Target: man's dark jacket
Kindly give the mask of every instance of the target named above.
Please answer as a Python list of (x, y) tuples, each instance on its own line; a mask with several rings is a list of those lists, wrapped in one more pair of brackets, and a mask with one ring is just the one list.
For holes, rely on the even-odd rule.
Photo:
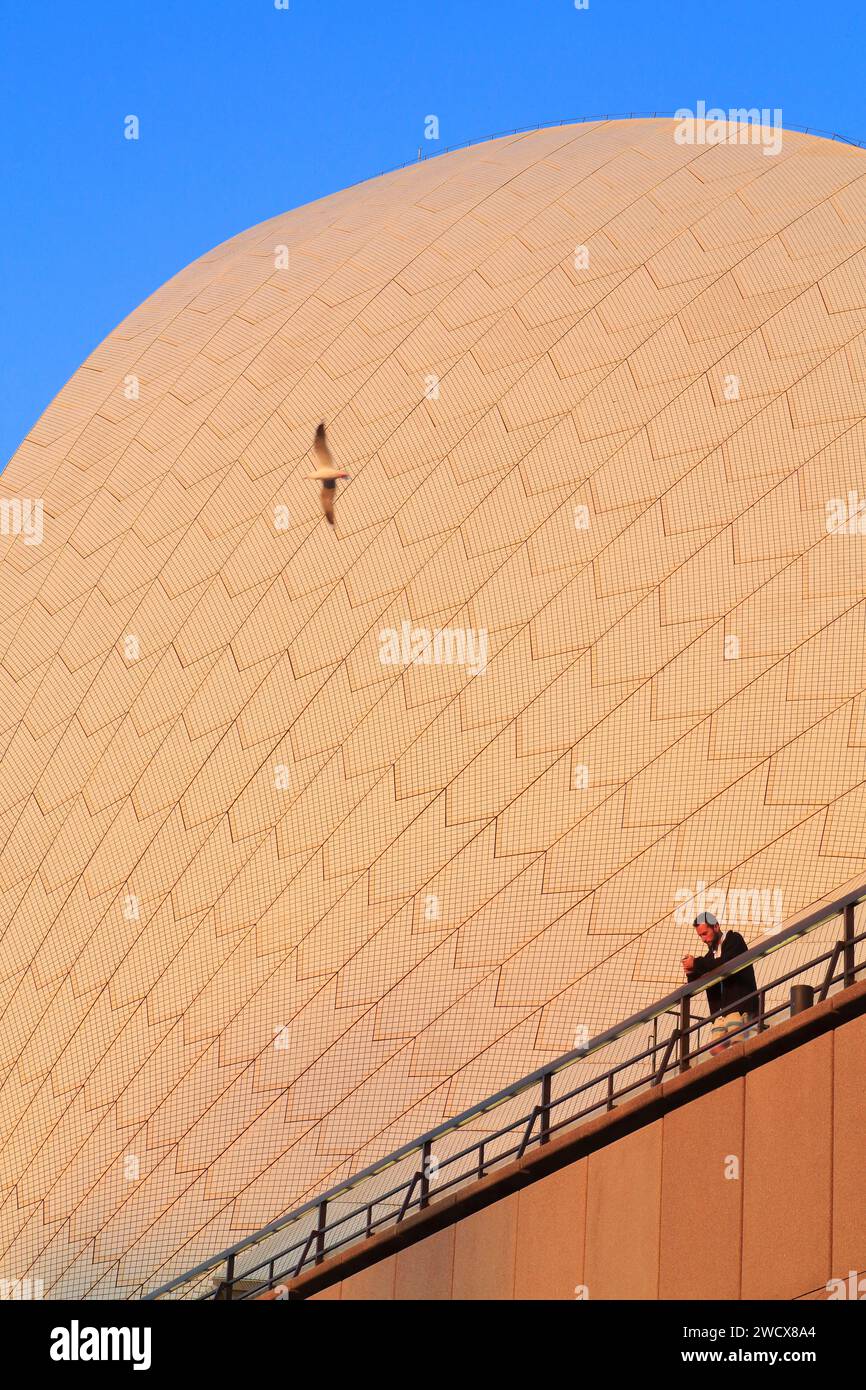
[[(745, 1012), (754, 1016), (758, 1011), (758, 1002), (755, 994), (756, 982), (753, 967), (749, 965), (736, 973), (708, 987), (706, 993), (711, 1013)], [(687, 979), (692, 982), (746, 951), (748, 947), (741, 935), (733, 931), (727, 931), (721, 942), (721, 949), (717, 946), (702, 956), (695, 959), (694, 969), (687, 973)]]

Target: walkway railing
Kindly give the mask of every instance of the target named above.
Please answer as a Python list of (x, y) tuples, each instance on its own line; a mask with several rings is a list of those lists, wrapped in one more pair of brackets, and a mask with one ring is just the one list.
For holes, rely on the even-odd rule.
[[(555, 129), (567, 126), (630, 120), (665, 119), (673, 120), (677, 118), (678, 112), (668, 111), (609, 113), (599, 115), (577, 116), (542, 122), (527, 126), (511, 128), (458, 142), (438, 149), (419, 147), (419, 156), (414, 159), (406, 160), (366, 177), (349, 187), (368, 182), (372, 178), (381, 177), (438, 157), (495, 140), (546, 129)], [(783, 134), (787, 131), (810, 135), (859, 148), (866, 148), (866, 142), (835, 132), (787, 121), (782, 126)]]
[[(700, 1036), (710, 1017), (694, 1015), (693, 1000), (709, 987), (751, 965), (766, 975), (770, 958), (782, 949), (788, 957), (788, 968), (757, 984), (757, 990), (737, 1004), (746, 1003), (753, 1016), (737, 1031), (764, 1030), (793, 1011), (790, 984), (799, 982), (798, 1006), (824, 1000), (833, 989), (849, 987), (866, 968), (866, 930), (855, 931), (855, 911), (866, 899), (866, 885), (799, 919), (731, 961), (679, 989), (404, 1146), (335, 1187), (150, 1293), (147, 1298), (250, 1298), (288, 1280), (489, 1173), (493, 1169), (523, 1156), (529, 1149), (546, 1144), (556, 1134), (614, 1107), (704, 1059), (713, 1042)], [(804, 938), (833, 923), (836, 940), (806, 960), (792, 958), (804, 954)], [(465, 1132), (472, 1127), (483, 1131), (469, 1138)], [(632, 1035), (645, 1028), (652, 1030), (635, 1040)], [(495, 1126), (487, 1117), (499, 1111)]]

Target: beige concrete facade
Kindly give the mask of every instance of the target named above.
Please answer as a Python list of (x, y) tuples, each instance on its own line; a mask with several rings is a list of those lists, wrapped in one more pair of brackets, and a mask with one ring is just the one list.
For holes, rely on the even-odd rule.
[[(777, 157), (754, 145), (682, 146), (662, 120), (575, 126), (505, 138), (392, 173), (245, 231), (177, 275), (106, 338), (54, 401), (4, 472), (0, 573), (0, 1111), (0, 1273), (44, 1278), (47, 1295), (134, 1293), (185, 1269), (483, 1096), (676, 985), (688, 934), (673, 918), (677, 893), (699, 885), (780, 894), (785, 919), (866, 872), (866, 652), (857, 493), (866, 497), (866, 154), (850, 147), (789, 133)], [(321, 418), (349, 482), (340, 487), (334, 531), (324, 524), (309, 473), (312, 432)], [(13, 500), (42, 502), (44, 534), (17, 534)], [(587, 1277), (614, 1278), (590, 1244)], [(418, 647), (440, 659), (402, 664)]]

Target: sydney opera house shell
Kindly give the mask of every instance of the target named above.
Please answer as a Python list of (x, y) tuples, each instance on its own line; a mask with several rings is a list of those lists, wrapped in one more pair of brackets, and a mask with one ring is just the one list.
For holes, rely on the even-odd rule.
[[(692, 934), (680, 908), (704, 889), (750, 907), (747, 938), (833, 894), (866, 871), (866, 519), (866, 154), (843, 144), (787, 131), (776, 155), (756, 143), (680, 144), (666, 119), (579, 124), (498, 139), (382, 176), (247, 230), (186, 268), (126, 319), (81, 366), (23, 443), (2, 478), (0, 650), (0, 1273), (43, 1280), (45, 1296), (135, 1297), (251, 1231), (677, 985)], [(322, 518), (309, 451), (320, 419), (342, 469), (334, 529)]]

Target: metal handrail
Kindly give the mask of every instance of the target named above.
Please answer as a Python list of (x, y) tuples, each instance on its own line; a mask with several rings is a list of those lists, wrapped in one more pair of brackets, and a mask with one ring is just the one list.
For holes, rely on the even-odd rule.
[[(316, 1245), (312, 1262), (317, 1264), (341, 1246), (368, 1238), (383, 1224), (403, 1220), (411, 1210), (429, 1205), (429, 1166), (435, 1142), (539, 1085), (542, 1094), (529, 1113), (444, 1159), (439, 1171), (475, 1154), (471, 1172), (462, 1172), (450, 1182), (437, 1184), (437, 1195), (512, 1158), (521, 1156), (531, 1144), (545, 1144), (555, 1132), (576, 1122), (604, 1104), (609, 1109), (625, 1095), (648, 1084), (645, 1076), (616, 1091), (615, 1078), (623, 1071), (650, 1059), (650, 1085), (657, 1086), (672, 1067), (685, 1071), (710, 1045), (691, 1047), (692, 1038), (709, 1020), (690, 1017), (692, 997), (805, 936), (834, 917), (843, 916), (843, 936), (832, 949), (755, 990), (759, 1031), (767, 1027), (767, 1020), (789, 1007), (785, 1002), (767, 1011), (766, 994), (806, 971), (828, 962), (820, 997), (825, 998), (832, 984), (850, 985), (866, 964), (856, 965), (856, 946), (866, 939), (866, 932), (854, 935), (854, 911), (866, 898), (866, 882), (853, 891), (811, 912), (737, 957), (667, 995), (599, 1035), (490, 1096), (323, 1193), (146, 1295), (147, 1300), (159, 1299), (226, 1267), (220, 1286), (231, 1298), (233, 1285), (267, 1266), (269, 1272), (260, 1289), (271, 1288), (277, 1279), (297, 1276), (310, 1262), (311, 1246)], [(659, 1045), (656, 1035), (647, 1048), (552, 1100), (552, 1079), (642, 1026), (675, 1012), (680, 1018), (669, 1039)], [(420, 1156), (411, 1173), (388, 1192), (381, 1193), (328, 1222), (328, 1206), (411, 1155)], [(315, 1226), (293, 1243), (240, 1274), (235, 1274), (238, 1256), (313, 1215)], [(552, 1123), (553, 1110), (606, 1083), (606, 1101), (593, 1101), (585, 1110)], [(514, 1146), (489, 1158), (489, 1147), (521, 1127), (525, 1133)], [(328, 1243), (327, 1238), (336, 1228), (365, 1218), (363, 1231)], [(372, 1209), (390, 1203), (396, 1208), (374, 1219)], [(666, 1048), (660, 1067), (655, 1064), (660, 1045)], [(295, 1251), (302, 1251), (297, 1262), (286, 1263)], [(259, 1291), (258, 1287), (243, 1294), (246, 1298)], [(218, 1289), (202, 1297), (219, 1297)]]
[[(475, 146), (511, 136), (533, 133), (538, 130), (555, 129), (568, 126), (629, 120), (676, 119), (677, 111), (665, 111), (613, 113), (578, 116), (536, 123), (531, 125), (512, 128), (482, 136), (470, 138), (408, 160), (402, 161), (346, 187), (356, 187), (373, 179), (403, 170), (442, 156)], [(835, 132), (793, 122), (784, 122), (782, 130), (819, 137), (861, 149), (866, 148), (866, 142)]]
[[(617, 1089), (613, 1081), (618, 1073), (634, 1067), (653, 1052), (648, 1046), (644, 1051), (615, 1065), (604, 1076), (586, 1081), (553, 1101), (551, 1108), (564, 1104), (585, 1092), (591, 1092), (606, 1082), (606, 1099), (592, 1101), (582, 1110), (546, 1127), (547, 1138), (565, 1128), (569, 1128), (599, 1109), (613, 1110), (633, 1093), (646, 1088), (646, 1077), (640, 1077)], [(306, 1262), (307, 1244), (298, 1243), (244, 1271), (244, 1290), (235, 1296), (240, 1299), (254, 1298), (289, 1277), (298, 1277)], [(541, 1106), (536, 1106), (531, 1113), (476, 1141), (444, 1161), (443, 1169), (474, 1154), (478, 1156), (471, 1170), (471, 1177), (481, 1178), (493, 1164), (485, 1162), (485, 1148), (524, 1126), (521, 1142), (497, 1153), (496, 1166), (522, 1157), (529, 1142)], [(753, 992), (761, 1001), (758, 1018), (750, 1018), (726, 1035), (726, 1043), (749, 1030), (765, 1031), (768, 1019), (788, 1011), (789, 1005), (784, 1000), (768, 1011), (764, 1005), (765, 992), (829, 960), (825, 986), (833, 982), (845, 982), (845, 973), (830, 976), (841, 943), (837, 942), (831, 950), (790, 971), (772, 983)], [(368, 1238), (376, 1228), (401, 1222), (408, 1213), (416, 1174), (408, 1191), (404, 1183), (377, 1197), (364, 1208), (368, 1214), (365, 1234)], [(692, 1048), (690, 1039), (708, 1020), (690, 1020), (687, 1010), (683, 1010), (681, 1026), (676, 1029), (669, 1040), (669, 1054), (673, 1044), (680, 1043), (680, 1060), (671, 1063), (671, 1069), (682, 1071), (714, 1047), (713, 1039)], [(399, 1212), (387, 1211), (374, 1222), (371, 1215), (372, 1206), (388, 1204), (402, 1193), (406, 1194)], [(351, 1230), (347, 1235), (332, 1241), (328, 1254), (333, 1255), (346, 1245), (359, 1243), (359, 1237)], [(467, 1173), (460, 1171), (452, 1180), (439, 1184), (439, 1197), (467, 1181)], [(275, 1278), (274, 1271), (277, 1261), (284, 1263), (300, 1248), (301, 1258)], [(356, 1218), (357, 1210), (335, 1219), (327, 1229), (332, 1232)], [(267, 1264), (270, 1276), (257, 1284), (253, 1278)], [(656, 1087), (663, 1078), (656, 1073), (649, 1084)], [(866, 940), (865, 932), (854, 938), (854, 945)], [(866, 969), (866, 960), (855, 971)], [(230, 1288), (228, 1281), (223, 1281), (221, 1288)], [(681, 1060), (684, 1052), (687, 1059), (685, 1068)], [(213, 1298), (219, 1294), (210, 1293), (202, 1297)]]

